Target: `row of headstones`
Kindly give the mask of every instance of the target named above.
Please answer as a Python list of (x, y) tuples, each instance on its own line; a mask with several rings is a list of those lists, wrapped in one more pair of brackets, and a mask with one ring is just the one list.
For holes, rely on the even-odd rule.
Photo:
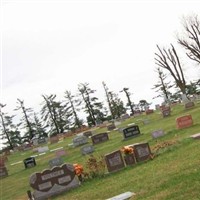
[[(53, 195), (58, 194), (73, 188), (77, 187), (81, 184), (78, 179), (78, 178), (75, 173), (73, 165), (65, 163), (50, 169), (46, 169), (39, 173), (38, 172), (31, 175), (29, 181), (30, 186), (34, 189), (33, 193), (27, 192), (31, 200), (32, 196), (35, 200), (39, 200), (46, 199)], [(122, 169), (127, 165), (132, 165), (142, 161), (148, 160), (150, 159), (151, 151), (148, 143), (145, 143), (141, 144), (129, 145), (131, 146), (135, 149), (134, 154), (129, 155), (129, 157), (125, 157), (123, 158), (120, 150), (115, 151), (111, 153), (105, 155), (105, 160), (108, 171), (109, 172), (114, 172)]]
[[(122, 129), (124, 140), (132, 138), (136, 136), (140, 135), (140, 130), (138, 125), (135, 125), (130, 127)], [(186, 115), (176, 119), (176, 124), (178, 129), (189, 127), (193, 125), (193, 120), (191, 115)], [(87, 132), (87, 136), (91, 136), (92, 141), (93, 145), (101, 143), (109, 140), (109, 137), (107, 132), (94, 135), (92, 135), (92, 132)], [(64, 150), (60, 150), (62, 151), (56, 151), (56, 158), (49, 162), (50, 167), (57, 166), (55, 165), (59, 165), (63, 162), (62, 161), (59, 157), (66, 154)], [(79, 146), (88, 143), (87, 138), (86, 136), (81, 136), (77, 137), (79, 138), (75, 138), (75, 146)], [(89, 154), (94, 152), (94, 148), (92, 145), (82, 146), (81, 151), (82, 155), (84, 155)], [(26, 169), (27, 168), (32, 167), (36, 165), (35, 158), (33, 157), (29, 157), (31, 158), (24, 159), (24, 164)], [(3, 161), (1, 161), (0, 166), (0, 177), (3, 177), (8, 175), (8, 174), (7, 170)], [(151, 133), (153, 138), (157, 138), (164, 135), (164, 134), (163, 130), (157, 130)], [(41, 153), (45, 152), (49, 150), (47, 146), (43, 146), (45, 147), (40, 147), (36, 150)]]

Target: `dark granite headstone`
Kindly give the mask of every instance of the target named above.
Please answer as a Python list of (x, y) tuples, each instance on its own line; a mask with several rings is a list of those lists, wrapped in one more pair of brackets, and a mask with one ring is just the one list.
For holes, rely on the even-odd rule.
[(108, 171), (109, 172), (114, 172), (119, 170), (125, 167), (124, 161), (122, 157), (121, 152), (122, 151), (119, 150), (115, 151), (111, 153), (105, 155), (105, 159)]
[(34, 189), (33, 194), (34, 200), (40, 200), (47, 199), (52, 196), (56, 195), (69, 190), (70, 189), (78, 187), (80, 184), (75, 172), (73, 165), (69, 164), (64, 164), (61, 166), (54, 167), (51, 169), (46, 169), (43, 171), (39, 173), (38, 172), (31, 175), (29, 180), (30, 186)]
[(133, 125), (135, 126), (131, 126), (127, 128), (124, 128), (123, 131), (124, 139), (127, 139), (132, 138), (136, 136), (140, 135), (140, 133), (139, 126), (137, 125)]
[(106, 133), (101, 133), (94, 135), (91, 137), (93, 145), (101, 143), (106, 141), (109, 140), (108, 133), (104, 132)]
[(89, 154), (94, 152), (94, 147), (91, 145), (87, 145), (89, 146), (83, 146), (81, 149), (82, 156), (83, 155)]
[(134, 145), (134, 151), (137, 163), (138, 162), (145, 161), (145, 160), (149, 160), (151, 155), (151, 151), (148, 143), (142, 143), (140, 144)]
[(27, 158), (23, 160), (24, 164), (24, 165), (26, 169), (29, 168), (36, 166), (36, 162), (34, 157), (31, 157)]
[(110, 131), (114, 130), (116, 127), (114, 123), (107, 125), (107, 130)]

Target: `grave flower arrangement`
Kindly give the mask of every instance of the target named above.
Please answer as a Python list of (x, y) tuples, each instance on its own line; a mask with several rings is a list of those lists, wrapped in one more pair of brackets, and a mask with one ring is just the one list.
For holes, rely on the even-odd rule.
[(73, 164), (75, 172), (81, 182), (82, 180), (82, 175), (84, 175), (83, 168), (83, 166), (79, 164)]
[(125, 154), (125, 155), (132, 154), (133, 154), (134, 150), (133, 147), (128, 146), (124, 146), (121, 150), (121, 152)]

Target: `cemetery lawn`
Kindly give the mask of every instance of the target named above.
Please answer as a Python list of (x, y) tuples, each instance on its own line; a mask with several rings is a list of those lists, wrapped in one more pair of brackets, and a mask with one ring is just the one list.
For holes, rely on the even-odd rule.
[[(192, 109), (185, 110), (183, 105), (177, 105), (172, 107), (171, 117), (162, 118), (160, 111), (156, 111), (152, 114), (138, 116), (134, 118), (130, 118), (122, 122), (118, 127), (127, 127), (127, 124), (134, 123), (139, 126), (142, 135), (122, 142), (123, 135), (117, 131), (111, 131), (109, 134), (109, 141), (95, 145), (95, 151), (93, 155), (98, 157), (120, 149), (125, 145), (137, 143), (148, 142), (152, 151), (158, 143), (161, 147), (152, 160), (147, 161), (131, 166), (125, 168), (117, 172), (107, 174), (103, 177), (99, 177), (84, 181), (79, 187), (51, 198), (53, 200), (104, 200), (128, 191), (133, 192), (136, 194), (131, 200), (178, 200), (187, 199), (196, 200), (200, 199), (200, 158), (199, 154), (200, 150), (200, 139), (193, 139), (189, 137), (193, 134), (200, 133), (200, 101)], [(55, 157), (55, 152), (48, 152), (47, 154), (36, 157), (37, 166), (25, 170), (23, 162), (16, 164), (18, 162), (34, 154), (31, 150), (24, 152), (17, 152), (10, 155), (6, 164), (9, 176), (5, 178), (0, 179), (0, 200), (27, 200), (27, 190), (33, 191), (29, 184), (29, 178), (32, 173), (41, 171), (49, 168), (48, 161)], [(72, 141), (73, 136), (65, 139), (61, 142), (56, 144), (48, 144), (50, 150), (63, 146), (67, 153), (63, 158), (64, 162), (72, 164), (77, 163), (82, 165), (86, 171), (85, 164), (89, 156), (82, 156), (80, 152), (80, 147), (73, 148), (68, 146)], [(193, 126), (177, 130), (175, 119), (186, 114), (191, 114), (193, 119)], [(157, 129), (162, 129), (166, 135), (156, 139), (152, 139), (151, 133)], [(107, 132), (106, 128), (93, 129), (95, 133)], [(149, 119), (149, 124), (144, 125), (141, 121), (143, 119)], [(166, 143), (174, 145), (165, 146)], [(92, 144), (91, 139), (88, 143)]]

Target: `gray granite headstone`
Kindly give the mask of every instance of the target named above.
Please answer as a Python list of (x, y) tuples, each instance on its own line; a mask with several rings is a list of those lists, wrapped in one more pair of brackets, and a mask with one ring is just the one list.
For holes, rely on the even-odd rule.
[(61, 157), (56, 157), (56, 158), (49, 160), (49, 167), (52, 168), (56, 166), (59, 166), (63, 164), (63, 161)]
[(34, 189), (32, 196), (33, 196), (34, 200), (41, 200), (48, 199), (52, 196), (57, 195), (64, 192), (77, 187), (81, 184), (80, 183), (77, 176), (76, 177), (75, 171), (73, 165), (69, 164), (64, 164), (61, 166), (54, 167), (51, 169), (46, 169), (41, 172), (37, 172), (31, 175), (29, 181), (30, 186)]
[(88, 143), (88, 138), (86, 136), (82, 135), (83, 136), (78, 136), (73, 139), (73, 143), (74, 147), (80, 146), (84, 144)]
[(89, 154), (94, 152), (94, 147), (91, 145), (86, 145), (88, 146), (83, 146), (81, 149), (82, 156), (83, 155)]

